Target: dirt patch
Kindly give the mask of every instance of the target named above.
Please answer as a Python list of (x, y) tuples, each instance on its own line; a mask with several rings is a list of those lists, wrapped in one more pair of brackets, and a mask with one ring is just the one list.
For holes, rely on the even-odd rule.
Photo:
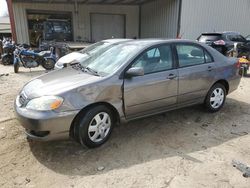
[(250, 187), (250, 178), (244, 178), (241, 172), (232, 166), (232, 160), (237, 160), (250, 165), (250, 77), (243, 78), (238, 90), (228, 96), (225, 106), (220, 112), (213, 114), (205, 112), (201, 106), (195, 106), (132, 122), (115, 128), (110, 140), (106, 144), (99, 148), (91, 150), (84, 148), (72, 141), (48, 142), (44, 143), (38, 142), (27, 142), (23, 129), (15, 117), (13, 105), (17, 93), (27, 81), (46, 72), (41, 68), (31, 70), (22, 68), (20, 74), (13, 74), (13, 67), (0, 66), (0, 74), (4, 74), (0, 79), (0, 182), (0, 187), (117, 187), (198, 187)]

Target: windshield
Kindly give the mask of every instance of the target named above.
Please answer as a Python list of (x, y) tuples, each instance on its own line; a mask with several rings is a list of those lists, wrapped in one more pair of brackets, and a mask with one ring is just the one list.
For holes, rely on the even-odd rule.
[(81, 63), (82, 66), (90, 69), (98, 74), (102, 76), (106, 76), (114, 72), (124, 63), (137, 53), (137, 48), (139, 48), (135, 45), (126, 45), (118, 44), (114, 44), (109, 46), (111, 47), (109, 48), (101, 54), (99, 55), (95, 55), (92, 57), (82, 62)]
[(222, 35), (220, 34), (202, 34), (198, 39), (199, 42), (214, 41), (221, 40), (222, 39)]
[(98, 42), (96, 43), (91, 45), (87, 47), (80, 51), (79, 52), (83, 54), (87, 53), (88, 55), (92, 55), (96, 53), (97, 52), (99, 53), (104, 50), (109, 46), (111, 45), (110, 43), (106, 42)]

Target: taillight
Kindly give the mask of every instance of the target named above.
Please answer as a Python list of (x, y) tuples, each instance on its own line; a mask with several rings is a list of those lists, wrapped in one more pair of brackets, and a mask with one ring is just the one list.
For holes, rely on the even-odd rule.
[(226, 44), (224, 40), (219, 40), (212, 43), (215, 43), (213, 44), (220, 45), (225, 45)]
[(240, 60), (239, 58), (236, 64), (235, 64), (238, 69), (239, 69), (241, 65)]

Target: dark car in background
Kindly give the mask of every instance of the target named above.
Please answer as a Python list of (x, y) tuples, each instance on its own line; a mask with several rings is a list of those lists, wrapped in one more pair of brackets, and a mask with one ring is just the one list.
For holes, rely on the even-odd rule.
[(245, 37), (248, 42), (250, 42), (250, 35), (248, 35)]
[(50, 19), (45, 22), (44, 23), (44, 31), (43, 35), (44, 40), (48, 40), (65, 41), (72, 41), (73, 39), (72, 37), (71, 24), (69, 21), (65, 20)]
[(228, 56), (232, 56), (232, 54), (235, 48), (237, 48), (237, 56), (239, 57), (246, 56), (250, 61), (250, 42), (245, 38), (243, 36), (236, 32), (213, 32), (211, 33), (202, 33), (197, 39), (199, 42), (204, 43), (214, 48), (220, 52), (224, 55)]
[(31, 45), (36, 47), (40, 45), (42, 41), (58, 41), (56, 42), (72, 41), (73, 39), (71, 25), (71, 24), (68, 20), (52, 19), (47, 19), (46, 21), (34, 24), (32, 28), (32, 29), (29, 30), (30, 42)]

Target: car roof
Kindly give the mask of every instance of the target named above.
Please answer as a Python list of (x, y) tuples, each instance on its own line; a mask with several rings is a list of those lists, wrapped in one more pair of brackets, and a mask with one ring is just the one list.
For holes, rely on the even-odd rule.
[(110, 39), (102, 40), (102, 42), (115, 43), (123, 42), (132, 40), (134, 39), (128, 39), (120, 38), (116, 38), (114, 39)]
[(240, 33), (239, 32), (229, 31), (224, 31), (222, 32), (205, 32), (201, 34), (204, 35), (218, 35), (227, 34), (225, 35), (229, 34), (233, 34), (240, 35)]
[(134, 45), (144, 47), (160, 44), (165, 43), (186, 43), (201, 44), (195, 41), (182, 39), (167, 39), (153, 38), (149, 38), (147, 39), (131, 39), (127, 41), (123, 42), (125, 41), (117, 42), (117, 44)]

